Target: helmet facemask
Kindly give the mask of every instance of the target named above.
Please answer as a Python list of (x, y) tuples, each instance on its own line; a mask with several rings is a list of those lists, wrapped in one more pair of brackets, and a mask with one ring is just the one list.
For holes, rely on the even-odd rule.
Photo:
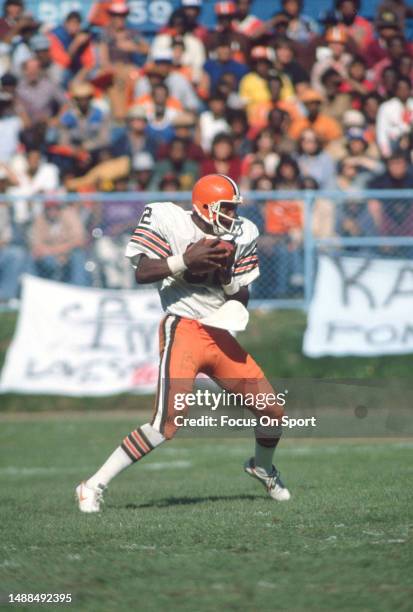
[(232, 217), (221, 211), (221, 205), (230, 205), (234, 207), (242, 203), (242, 198), (239, 196), (234, 196), (233, 200), (218, 200), (207, 205), (208, 215), (209, 219), (200, 213), (198, 207), (194, 206), (197, 213), (212, 226), (214, 234), (218, 236), (228, 235), (229, 234), (235, 237), (240, 236), (242, 229), (241, 230), (242, 221), (237, 216)]

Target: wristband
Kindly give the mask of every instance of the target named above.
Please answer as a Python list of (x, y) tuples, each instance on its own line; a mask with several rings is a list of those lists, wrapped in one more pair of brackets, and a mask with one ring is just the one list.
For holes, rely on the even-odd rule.
[(187, 268), (182, 254), (178, 255), (171, 256), (166, 259), (167, 264), (172, 275), (173, 276), (177, 275), (185, 271)]
[(226, 295), (230, 296), (234, 295), (239, 292), (239, 291), (241, 287), (239, 281), (238, 281), (234, 279), (229, 283), (225, 285), (222, 285), (223, 290)]

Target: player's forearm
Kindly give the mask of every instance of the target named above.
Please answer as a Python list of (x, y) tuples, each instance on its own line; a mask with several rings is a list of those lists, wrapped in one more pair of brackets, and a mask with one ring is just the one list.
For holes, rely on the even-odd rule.
[(140, 284), (147, 284), (160, 281), (171, 275), (171, 271), (166, 258), (160, 259), (152, 259), (142, 256), (135, 272), (136, 281)]

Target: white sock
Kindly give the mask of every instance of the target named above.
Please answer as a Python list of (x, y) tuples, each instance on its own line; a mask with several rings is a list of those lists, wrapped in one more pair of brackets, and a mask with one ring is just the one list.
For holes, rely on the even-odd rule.
[(99, 485), (107, 486), (112, 479), (132, 464), (133, 462), (121, 447), (119, 446), (110, 456), (97, 472), (89, 479), (87, 480), (86, 484), (95, 488)]
[(273, 456), (275, 451), (275, 447), (265, 447), (256, 442), (255, 445), (255, 466), (263, 469), (269, 474), (272, 470), (273, 460)]

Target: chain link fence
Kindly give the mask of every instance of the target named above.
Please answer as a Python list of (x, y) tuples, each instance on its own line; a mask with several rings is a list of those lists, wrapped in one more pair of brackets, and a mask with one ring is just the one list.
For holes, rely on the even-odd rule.
[[(252, 306), (263, 308), (306, 308), (310, 302), (319, 251), (337, 257), (344, 255), (371, 258), (392, 258), (413, 259), (413, 190), (398, 191), (321, 192), (307, 191), (285, 192), (252, 192), (245, 194), (241, 214), (254, 222), (259, 228), (258, 250), (261, 274), (251, 289)], [(0, 303), (3, 309), (17, 307), (20, 294), (20, 277), (24, 272), (66, 283), (115, 289), (130, 289), (136, 287), (132, 268), (124, 256), (125, 247), (146, 204), (155, 201), (173, 201), (186, 208), (190, 208), (190, 192), (78, 194), (45, 196), (22, 200), (3, 194), (0, 198)]]

